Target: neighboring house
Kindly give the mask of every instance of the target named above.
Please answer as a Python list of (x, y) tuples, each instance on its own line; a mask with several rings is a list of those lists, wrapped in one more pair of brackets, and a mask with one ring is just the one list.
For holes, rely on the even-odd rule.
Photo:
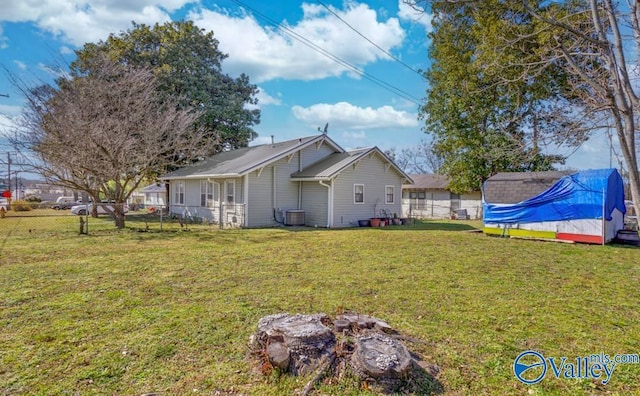
[(145, 207), (163, 207), (168, 204), (166, 199), (167, 193), (166, 188), (164, 184), (152, 184), (142, 189), (140, 192), (143, 196), (143, 203)]
[(377, 147), (347, 152), (325, 134), (286, 141), (249, 147), (220, 153), (200, 162), (165, 175), (162, 180), (169, 182), (170, 212), (175, 215), (190, 216), (227, 226), (262, 227), (281, 224), (323, 227), (345, 227), (357, 225), (359, 221), (384, 214), (401, 213), (401, 190), (403, 183), (411, 183), (410, 177), (401, 170)]
[(448, 190), (449, 179), (445, 175), (431, 174), (411, 174), (410, 177), (414, 183), (412, 184), (403, 185), (402, 197), (403, 217), (439, 219), (448, 218), (459, 218), (458, 214), (463, 212), (459, 210), (466, 210), (466, 217), (472, 219), (480, 219), (482, 215), (482, 209), (481, 192), (477, 191), (463, 194), (456, 194)]

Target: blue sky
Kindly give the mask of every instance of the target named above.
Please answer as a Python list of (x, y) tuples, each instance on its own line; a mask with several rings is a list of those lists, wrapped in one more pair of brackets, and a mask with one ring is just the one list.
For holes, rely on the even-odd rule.
[[(398, 0), (338, 1), (329, 0), (313, 1), (201, 0), (97, 0), (93, 1), (71, 0), (26, 1), (0, 0), (0, 64), (12, 73), (28, 80), (48, 79), (60, 72), (51, 67), (62, 59), (73, 60), (73, 51), (85, 43), (106, 39), (110, 33), (123, 31), (131, 27), (131, 22), (151, 24), (188, 18), (204, 29), (213, 31), (220, 44), (219, 48), (230, 56), (223, 62), (223, 70), (233, 76), (244, 73), (260, 88), (259, 103), (263, 121), (255, 128), (260, 137), (251, 144), (268, 143), (272, 134), (278, 141), (316, 134), (327, 122), (329, 135), (346, 149), (376, 145), (382, 149), (409, 147), (428, 137), (421, 129), (423, 123), (416, 118), (418, 105), (428, 85), (416, 71), (429, 66), (427, 33), (431, 27), (429, 14), (417, 12)], [(598, 134), (569, 157), (567, 167), (582, 169), (609, 166), (609, 146), (605, 134)], [(19, 114), (23, 101), (4, 74), (0, 74), (0, 94), (9, 94), (10, 98), (0, 97), (0, 133), (12, 124), (12, 118)], [(0, 144), (0, 155), (9, 149)], [(302, 42), (315, 44), (314, 50)]]

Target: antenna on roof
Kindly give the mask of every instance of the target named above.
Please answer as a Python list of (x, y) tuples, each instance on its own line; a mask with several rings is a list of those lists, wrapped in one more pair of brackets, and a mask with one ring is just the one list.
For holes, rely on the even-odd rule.
[(318, 126), (318, 131), (324, 133), (322, 134), (327, 134), (328, 130), (328, 123), (326, 123), (324, 127), (324, 129), (322, 129), (319, 127)]

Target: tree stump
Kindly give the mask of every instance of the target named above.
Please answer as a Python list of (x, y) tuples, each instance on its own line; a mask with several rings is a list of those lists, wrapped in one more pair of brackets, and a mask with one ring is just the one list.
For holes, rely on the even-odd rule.
[(322, 320), (329, 320), (325, 314), (307, 315), (299, 315), (278, 314), (262, 318), (259, 322), (256, 340), (262, 348), (266, 348), (266, 352), (270, 362), (275, 366), (297, 375), (306, 375), (316, 370), (323, 356), (329, 356), (335, 353), (335, 337), (331, 329), (323, 324)]
[(373, 333), (373, 334), (357, 338), (355, 351), (352, 356), (351, 362), (356, 372), (360, 377), (386, 381), (406, 378), (407, 375), (411, 369), (413, 360), (404, 344), (398, 340), (381, 334)]
[(302, 315), (291, 315), (284, 313), (267, 316), (259, 320), (257, 333), (251, 338), (251, 346), (264, 365), (268, 361), (268, 367), (276, 367), (285, 372), (295, 375), (305, 375), (314, 374), (302, 394), (308, 394), (315, 384), (331, 373), (340, 377), (343, 370), (348, 370), (367, 383), (376, 383), (384, 389), (394, 389), (411, 377), (416, 363), (404, 344), (400, 341), (396, 331), (384, 321), (370, 316), (351, 313), (338, 315), (333, 322), (326, 314)]

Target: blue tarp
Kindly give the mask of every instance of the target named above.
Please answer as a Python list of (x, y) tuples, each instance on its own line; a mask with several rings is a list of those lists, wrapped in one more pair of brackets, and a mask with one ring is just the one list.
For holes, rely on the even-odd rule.
[(530, 223), (546, 221), (558, 221), (580, 219), (603, 219), (603, 206), (605, 220), (612, 220), (613, 209), (618, 209), (623, 215), (626, 211), (624, 200), (624, 190), (622, 178), (616, 169), (597, 169), (583, 171), (563, 177), (547, 190), (534, 197), (515, 204), (494, 204), (483, 202), (483, 219), (485, 224), (492, 223), (512, 224), (517, 223)]

